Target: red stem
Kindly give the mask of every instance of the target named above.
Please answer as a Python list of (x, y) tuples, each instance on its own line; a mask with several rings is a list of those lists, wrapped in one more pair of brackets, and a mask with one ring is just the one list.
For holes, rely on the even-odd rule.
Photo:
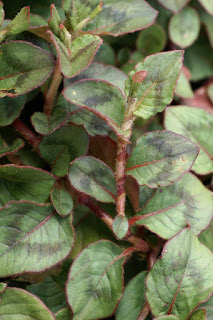
[(20, 133), (30, 145), (32, 145), (34, 150), (38, 150), (38, 148), (40, 141), (41, 141), (39, 137), (24, 124), (20, 119), (16, 119), (12, 124), (16, 131)]

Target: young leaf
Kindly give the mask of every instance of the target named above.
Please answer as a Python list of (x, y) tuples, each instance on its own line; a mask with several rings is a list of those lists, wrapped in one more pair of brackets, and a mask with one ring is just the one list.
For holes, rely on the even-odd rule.
[(9, 125), (17, 118), (18, 118), (25, 104), (26, 100), (26, 96), (24, 95), (14, 98), (8, 97), (5, 97), (0, 99), (0, 126), (5, 126)]
[(3, 4), (1, 0), (0, 2), (0, 29), (1, 29), (4, 19), (5, 14), (4, 13)]
[(209, 14), (213, 15), (213, 4), (212, 0), (198, 0), (204, 8)]
[(51, 192), (51, 197), (52, 203), (57, 212), (62, 216), (65, 216), (70, 214), (73, 208), (73, 201), (71, 195), (65, 190), (59, 187), (55, 186), (54, 187)]
[(171, 11), (175, 13), (177, 13), (187, 5), (187, 3), (191, 0), (158, 0), (162, 5)]
[(72, 103), (85, 108), (93, 112), (106, 121), (111, 128), (117, 132), (121, 132), (120, 127), (122, 124), (124, 118), (125, 106), (125, 100), (123, 95), (120, 90), (116, 87), (107, 82), (103, 81), (91, 80), (83, 80), (74, 83), (69, 86), (65, 88), (63, 93), (65, 98)]
[(51, 33), (51, 37), (54, 44), (59, 55), (61, 70), (65, 77), (71, 78), (78, 74), (90, 64), (93, 58), (99, 47), (102, 43), (102, 39), (97, 36), (89, 34), (85, 34), (76, 38), (72, 41), (70, 49), (66, 48), (62, 41), (58, 37)]
[(25, 319), (30, 320), (54, 320), (55, 318), (51, 311), (47, 308), (43, 302), (35, 296), (26, 291), (22, 289), (16, 288), (8, 288), (1, 294), (0, 307), (0, 316), (1, 320), (9, 320), (7, 319), (16, 320), (21, 320)]
[(10, 146), (6, 145), (5, 144), (4, 140), (3, 140), (0, 135), (0, 158), (6, 155), (17, 152), (20, 149), (24, 146), (24, 141), (21, 139), (15, 139), (11, 145)]
[(143, 54), (143, 57), (162, 51), (164, 49), (166, 42), (166, 35), (164, 30), (160, 25), (154, 24), (148, 28), (141, 31), (138, 36), (136, 41), (136, 45), (139, 52)]
[(199, 108), (195, 108), (184, 106), (180, 106), (176, 107), (168, 108), (167, 107), (165, 115), (165, 125), (166, 129), (171, 130), (179, 134), (182, 134), (189, 139), (195, 143), (200, 146), (200, 152), (192, 168), (196, 173), (201, 174), (208, 174), (209, 172), (213, 172), (213, 145), (211, 141), (213, 133), (213, 115), (204, 110)]
[(125, 84), (127, 77), (122, 71), (117, 68), (114, 67), (109, 65), (105, 65), (97, 62), (94, 62), (89, 65), (89, 67), (84, 70), (78, 75), (74, 78), (70, 79), (65, 79), (65, 86), (67, 86), (72, 83), (81, 80), (86, 79), (90, 79), (103, 80), (117, 87), (123, 92), (124, 92)]
[[(0, 32), (0, 41), (2, 41), (7, 37), (13, 36), (17, 34), (21, 33), (29, 28), (30, 24), (29, 16), (30, 14), (30, 7), (25, 7), (21, 9), (21, 10), (17, 15), (7, 26), (7, 27)], [(1, 20), (0, 22), (1, 24)]]
[(154, 131), (146, 134), (137, 140), (136, 145), (131, 154), (128, 160), (127, 165), (126, 173), (134, 177), (137, 181), (139, 185), (145, 185), (155, 189), (159, 186), (167, 186), (181, 178), (185, 172), (189, 171), (195, 160), (199, 151), (199, 147), (183, 136), (175, 134), (171, 131)]
[(1, 225), (4, 226), (4, 231), (0, 235), (1, 248), (0, 249), (0, 276), (3, 277), (29, 272), (40, 272), (52, 267), (66, 258), (69, 254), (73, 245), (74, 235), (71, 225), (71, 217), (62, 218), (58, 215), (53, 213), (55, 209), (50, 205), (41, 205), (30, 202), (19, 201), (21, 202), (13, 202), (2, 208), (0, 212)]
[(123, 239), (126, 235), (128, 231), (129, 227), (128, 220), (125, 216), (119, 215), (115, 217), (112, 227), (115, 234), (118, 240), (119, 239)]
[(20, 41), (10, 41), (12, 42), (7, 42), (0, 45), (0, 91), (1, 91), (9, 96), (14, 96), (18, 95), (23, 94), (34, 89), (42, 84), (51, 74), (53, 70), (54, 66), (54, 62), (51, 56), (47, 52), (40, 48), (28, 42)]
[(136, 276), (132, 279), (129, 282), (124, 291), (124, 295), (119, 304), (116, 313), (116, 320), (137, 320), (138, 316), (142, 309), (145, 303), (145, 278), (147, 274), (147, 272), (146, 271), (142, 271)]
[(42, 156), (52, 167), (52, 173), (58, 176), (63, 176), (67, 174), (69, 165), (71, 161), (80, 156), (85, 154), (88, 148), (88, 136), (86, 132), (82, 127), (78, 126), (67, 125), (61, 127), (53, 132), (52, 134), (45, 136), (39, 147)]
[[(110, 35), (114, 36), (118, 36), (126, 33), (133, 32), (140, 30), (149, 26), (153, 23), (157, 15), (157, 11), (150, 6), (146, 1), (142, 0), (118, 0), (112, 3), (112, 0), (105, 0), (101, 12), (86, 26), (86, 30), (96, 34)], [(83, 2), (82, 0), (78, 2)]]
[(170, 21), (169, 28), (169, 34), (172, 41), (177, 45), (182, 48), (185, 48), (190, 46), (197, 38), (199, 34), (200, 28), (200, 20), (196, 10), (190, 7), (186, 7), (179, 13), (175, 15), (173, 15)]
[(137, 64), (134, 70), (135, 73), (141, 71), (147, 71), (148, 74), (141, 84), (136, 97), (138, 99), (136, 112), (134, 112), (135, 116), (140, 117), (146, 119), (154, 115), (159, 112), (163, 111), (166, 105), (170, 104), (173, 98), (174, 89), (182, 67), (183, 51), (178, 50), (174, 51), (164, 52), (149, 56), (141, 62)]
[(122, 264), (124, 260), (124, 256), (121, 249), (111, 242), (107, 241), (101, 241), (90, 245), (85, 249), (84, 249), (74, 262), (71, 267), (67, 283), (66, 290), (69, 305), (70, 305), (74, 314), (73, 320), (87, 320), (89, 314), (90, 320), (93, 320), (110, 316), (113, 312), (119, 300), (122, 296), (123, 276)]
[(73, 187), (79, 191), (87, 194), (95, 198), (99, 201), (106, 202), (115, 202), (116, 196), (116, 185), (114, 176), (112, 170), (106, 165), (101, 161), (95, 158), (88, 156), (74, 160), (71, 164), (69, 170), (69, 180)]
[(51, 174), (46, 171), (39, 169), (27, 166), (26, 167), (13, 165), (6, 165), (0, 166), (0, 187), (1, 191), (0, 196), (0, 205), (3, 206), (9, 201), (18, 200), (27, 200), (36, 202), (40, 203), (48, 201), (49, 195), (54, 183), (55, 179)]
[(71, 318), (71, 312), (69, 308), (65, 308), (59, 311), (55, 314), (56, 320), (70, 320)]
[(169, 239), (188, 225), (190, 225), (193, 232), (197, 235), (207, 228), (212, 219), (213, 207), (213, 198), (210, 190), (206, 189), (200, 181), (196, 177), (189, 173), (186, 173), (180, 180), (165, 188), (158, 188), (155, 193), (144, 199), (145, 187), (140, 187), (139, 196), (140, 207), (142, 207), (135, 219), (137, 225), (144, 225), (153, 232), (157, 233), (161, 237), (165, 239)]
[(190, 229), (185, 229), (166, 243), (161, 257), (154, 265), (148, 275), (146, 283), (147, 285), (146, 297), (152, 312), (155, 317), (168, 314), (173, 314), (177, 316), (182, 320), (187, 319), (190, 314), (198, 304), (207, 299), (213, 289), (213, 276), (211, 268), (213, 261), (213, 256), (209, 249), (208, 249), (199, 242), (196, 236), (192, 233)]

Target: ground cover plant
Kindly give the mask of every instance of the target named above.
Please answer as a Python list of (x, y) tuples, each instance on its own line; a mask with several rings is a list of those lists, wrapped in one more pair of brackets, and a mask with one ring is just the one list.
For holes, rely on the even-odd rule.
[(71, 320), (86, 320), (105, 319), (128, 320), (158, 319), (167, 320), (210, 320), (213, 316), (212, 228), (213, 204), (212, 194), (213, 150), (213, 32), (213, 3), (209, 0), (162, 0), (157, 1), (131, 0), (88, 0), (40, 1), (8, 0), (0, 3), (0, 257), (0, 319), (5, 320)]

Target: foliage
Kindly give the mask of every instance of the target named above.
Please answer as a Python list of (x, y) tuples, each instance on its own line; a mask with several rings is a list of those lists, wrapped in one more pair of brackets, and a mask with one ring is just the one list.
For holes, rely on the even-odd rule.
[(0, 3), (0, 229), (0, 319), (73, 320), (95, 320), (101, 319), (134, 320), (154, 319), (165, 320), (211, 320), (213, 315), (212, 230), (213, 204), (212, 190), (213, 154), (213, 0), (125, 0), (60, 0), (16, 1), (8, 0)]

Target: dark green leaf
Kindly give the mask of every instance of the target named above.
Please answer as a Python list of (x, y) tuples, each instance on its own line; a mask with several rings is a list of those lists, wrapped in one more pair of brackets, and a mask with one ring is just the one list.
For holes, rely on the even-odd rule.
[(112, 229), (113, 227), (113, 231), (118, 239), (123, 239), (126, 235), (128, 231), (129, 227), (128, 220), (125, 216), (118, 215), (120, 216), (116, 216), (113, 222)]
[(30, 202), (19, 201), (21, 202), (13, 202), (2, 208), (0, 212), (1, 225), (5, 231), (0, 234), (1, 249), (0, 247), (0, 276), (3, 277), (29, 272), (40, 272), (52, 267), (67, 257), (71, 250), (73, 243), (74, 234), (71, 225), (71, 220), (70, 216), (63, 218), (56, 214), (54, 214), (54, 208), (49, 205), (41, 205)]
[(48, 201), (49, 195), (54, 183), (54, 177), (46, 171), (38, 169), (31, 167), (17, 166), (12, 164), (10, 165), (6, 165), (0, 166), (0, 203), (3, 207), (8, 201), (19, 200), (27, 200), (36, 202), (40, 203)]
[[(67, 266), (63, 266), (63, 270), (57, 275), (53, 275), (46, 277), (46, 279), (42, 282), (36, 284), (28, 285), (26, 288), (26, 290), (40, 298), (51, 311), (55, 313), (61, 309), (67, 307), (67, 305), (65, 295), (65, 283), (67, 279), (67, 276), (68, 270)], [(70, 262), (69, 265), (70, 267)]]
[(51, 193), (51, 199), (54, 207), (59, 214), (59, 215), (64, 216), (68, 215), (72, 212), (73, 206), (73, 201), (71, 195), (65, 190), (59, 187), (55, 186), (54, 187)]
[(17, 118), (18, 118), (24, 106), (26, 100), (26, 96), (23, 95), (15, 98), (5, 97), (0, 99), (0, 126), (6, 126), (10, 124)]
[(57, 108), (57, 106), (55, 106), (52, 111), (50, 117), (49, 117), (44, 113), (38, 112), (34, 113), (32, 117), (31, 118), (32, 125), (34, 126), (36, 132), (40, 133), (38, 134), (46, 135), (51, 133), (57, 129), (65, 122), (67, 117), (67, 113), (65, 110)]
[[(140, 30), (147, 27), (153, 23), (157, 15), (157, 11), (152, 8), (146, 1), (142, 0), (117, 0), (116, 2), (111, 0), (105, 0), (103, 7), (100, 13), (87, 25), (86, 30), (92, 31), (92, 33), (108, 35), (118, 36), (125, 33), (131, 32), (135, 32), (136, 30)], [(82, 2), (82, 0), (78, 2)]]
[(156, 320), (179, 320), (179, 318), (173, 315), (167, 315), (165, 316), (161, 316), (153, 319)]
[(69, 178), (70, 182), (74, 188), (95, 198), (100, 201), (105, 202), (115, 202), (116, 196), (116, 185), (114, 175), (112, 170), (106, 165), (101, 161), (92, 157), (88, 156), (84, 157), (74, 160), (71, 164), (69, 170)]
[(21, 41), (10, 41), (12, 42), (7, 42), (0, 45), (0, 90), (4, 93), (9, 96), (14, 96), (22, 94), (32, 90), (39, 86), (49, 77), (53, 70), (54, 66), (54, 62), (51, 56), (47, 52), (42, 49), (27, 42)]
[(161, 51), (164, 49), (166, 42), (166, 35), (164, 29), (160, 26), (156, 24), (155, 24), (146, 29), (142, 30), (139, 34), (136, 43), (137, 49), (143, 54), (143, 58), (147, 56)]
[(184, 136), (178, 135), (170, 131), (155, 131), (148, 133), (137, 140), (136, 145), (128, 159), (126, 172), (135, 178), (139, 184), (148, 186), (152, 188), (156, 188), (159, 186), (167, 186), (181, 178), (185, 172), (189, 171), (195, 160), (199, 151), (198, 147)]
[(18, 150), (24, 146), (24, 141), (21, 139), (17, 139), (13, 141), (13, 142), (9, 147), (1, 137), (0, 135), (0, 158), (6, 155), (17, 152)]
[(148, 74), (140, 86), (137, 95), (138, 102), (136, 111), (134, 112), (135, 116), (140, 117), (146, 119), (154, 115), (158, 112), (162, 112), (166, 105), (170, 104), (173, 98), (173, 95), (177, 80), (180, 74), (182, 66), (183, 51), (174, 51), (164, 52), (149, 56), (142, 61), (143, 62), (137, 64), (134, 70), (135, 73), (141, 71), (147, 71)]
[(55, 130), (51, 135), (45, 136), (39, 147), (42, 156), (52, 167), (52, 173), (58, 176), (63, 176), (67, 174), (69, 165), (71, 161), (80, 156), (85, 154), (87, 150), (88, 146), (88, 136), (85, 130), (79, 126), (75, 126), (67, 125)]
[(190, 317), (189, 320), (204, 320), (208, 319), (206, 317), (206, 313), (204, 309), (200, 309), (198, 310), (197, 310), (194, 312), (193, 313)]
[(200, 14), (201, 20), (204, 25), (206, 29), (206, 30), (209, 40), (211, 46), (213, 49), (213, 19), (212, 15), (210, 15), (204, 11), (201, 11)]
[[(7, 26), (7, 27), (0, 32), (0, 41), (2, 41), (7, 37), (8, 37), (21, 33), (26, 30), (27, 30), (30, 25), (29, 17), (30, 13), (30, 7), (25, 7), (21, 9), (21, 10), (16, 16)], [(1, 20), (0, 23), (1, 25)]]
[(63, 309), (59, 311), (55, 314), (56, 320), (70, 320), (71, 318), (71, 313), (70, 309), (66, 308)]
[(81, 253), (74, 262), (71, 267), (66, 288), (68, 301), (74, 314), (73, 320), (87, 320), (89, 314), (90, 320), (93, 320), (110, 316), (113, 312), (119, 300), (122, 296), (123, 277), (122, 264), (124, 260), (124, 255), (122, 255), (122, 250), (114, 244), (108, 241), (101, 241), (90, 245), (85, 249)]
[(98, 62), (103, 63), (107, 65), (111, 65), (115, 66), (116, 64), (116, 57), (114, 49), (112, 48), (110, 44), (106, 43), (103, 43), (100, 47), (98, 51), (93, 60), (94, 62)]
[(129, 282), (124, 291), (124, 293), (123, 297), (118, 306), (118, 308), (116, 312), (116, 320), (137, 320), (138, 316), (142, 309), (145, 303), (145, 278), (147, 274), (146, 270), (141, 272), (135, 277), (131, 280)]
[(212, 222), (207, 229), (200, 234), (199, 237), (200, 242), (201, 242), (205, 245), (212, 251), (213, 251), (213, 240), (212, 242), (213, 236), (213, 222)]
[(200, 108), (195, 108), (184, 106), (180, 106), (176, 107), (168, 108), (167, 107), (165, 117), (165, 125), (166, 129), (171, 130), (179, 134), (183, 135), (195, 143), (200, 147), (200, 152), (192, 168), (196, 173), (201, 174), (206, 174), (213, 171), (213, 146), (212, 142), (213, 130), (213, 115), (204, 110)]
[(180, 180), (165, 188), (159, 188), (152, 194), (150, 194), (148, 198), (144, 199), (145, 187), (140, 187), (139, 196), (140, 207), (143, 208), (138, 212), (138, 216), (135, 217), (138, 225), (144, 225), (164, 239), (169, 239), (188, 225), (190, 225), (193, 232), (197, 235), (203, 231), (209, 224), (212, 218), (213, 208), (213, 198), (211, 192), (203, 186), (203, 184), (196, 177), (189, 173), (186, 173)]
[(3, 4), (1, 0), (0, 3), (0, 26), (1, 28), (4, 20), (4, 16), (5, 14), (4, 13)]
[(200, 28), (200, 20), (196, 10), (190, 7), (186, 7), (179, 13), (175, 15), (173, 15), (170, 21), (169, 28), (169, 34), (172, 41), (177, 45), (182, 48), (185, 48), (191, 45), (197, 38), (199, 34)]
[(177, 316), (182, 320), (186, 319), (199, 303), (208, 298), (213, 289), (213, 277), (212, 270), (213, 256), (209, 249), (202, 245), (189, 229), (185, 229), (166, 243), (161, 257), (154, 265), (148, 275), (146, 285), (147, 283), (147, 288), (146, 297), (151, 309), (152, 314), (157, 317), (158, 316), (169, 314), (173, 314)]
[(23, 319), (30, 320), (54, 320), (55, 318), (51, 311), (46, 307), (42, 301), (35, 296), (22, 289), (16, 288), (8, 288), (1, 294), (0, 307), (0, 314), (1, 320), (25, 320)]
[(171, 11), (175, 13), (177, 13), (191, 0), (158, 0), (162, 5)]
[(65, 87), (64, 94), (65, 98), (72, 103), (85, 108), (93, 112), (99, 116), (107, 122), (110, 127), (118, 133), (122, 132), (120, 128), (124, 119), (125, 105), (125, 100), (120, 90), (107, 82), (103, 81), (91, 80), (83, 80), (70, 85), (66, 89)]
[(61, 70), (65, 77), (71, 78), (77, 75), (91, 63), (94, 56), (102, 42), (101, 38), (95, 35), (87, 34), (80, 36), (73, 40), (70, 49), (66, 48), (62, 41), (58, 37), (51, 33), (51, 37), (54, 44), (59, 55)]

